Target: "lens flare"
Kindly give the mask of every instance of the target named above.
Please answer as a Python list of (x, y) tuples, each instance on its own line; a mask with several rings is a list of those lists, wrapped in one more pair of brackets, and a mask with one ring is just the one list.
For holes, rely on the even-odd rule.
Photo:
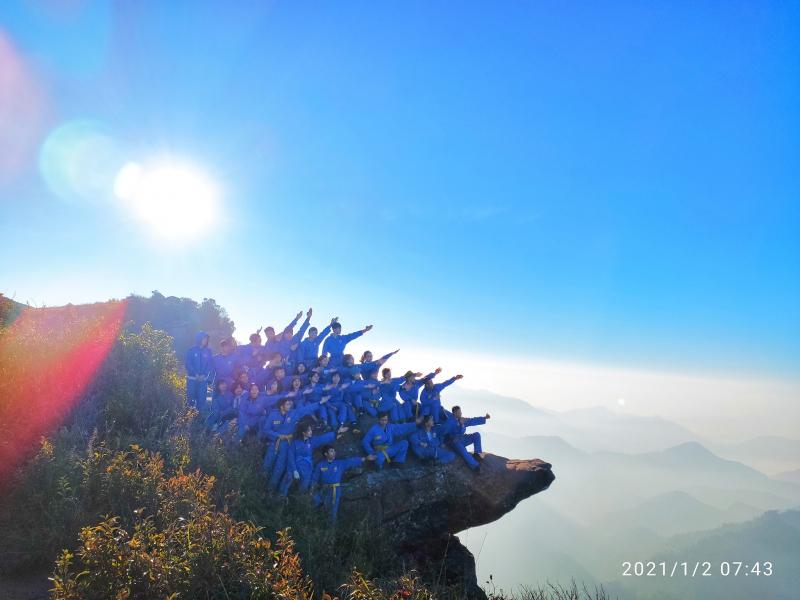
[(107, 355), (119, 333), (126, 309), (126, 301), (115, 301), (87, 306), (69, 306), (53, 308), (23, 308), (20, 314), (0, 335), (0, 450), (0, 487), (9, 480), (9, 475), (34, 450), (39, 439), (57, 427), (84, 392)]

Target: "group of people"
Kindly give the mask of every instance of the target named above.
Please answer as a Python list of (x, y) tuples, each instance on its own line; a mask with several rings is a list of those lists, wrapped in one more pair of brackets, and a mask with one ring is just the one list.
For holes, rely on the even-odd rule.
[[(270, 490), (285, 496), (295, 484), (300, 492), (313, 492), (316, 503), (325, 506), (335, 521), (341, 496), (340, 487), (344, 473), (371, 461), (379, 470), (388, 464), (403, 465), (410, 449), (421, 460), (439, 464), (451, 463), (459, 455), (472, 470), (479, 471), (482, 450), (480, 432), (467, 433), (466, 428), (485, 423), (490, 416), (464, 418), (458, 405), (448, 411), (442, 407), (441, 391), (463, 377), (459, 374), (436, 384), (441, 368), (427, 374), (409, 371), (395, 378), (385, 365), (399, 349), (375, 359), (370, 351), (365, 351), (357, 364), (352, 354), (345, 353), (347, 344), (372, 329), (371, 325), (345, 335), (336, 317), (321, 331), (310, 325), (313, 312), (310, 308), (296, 333), (295, 328), (303, 315), (302, 311), (278, 334), (273, 327), (262, 328), (267, 340), (262, 344), (261, 329), (250, 336), (248, 344), (237, 346), (230, 340), (221, 340), (219, 354), (212, 355), (208, 334), (200, 331), (185, 358), (187, 403), (196, 407), (209, 428), (217, 432), (234, 432), (239, 441), (250, 435), (266, 442), (263, 464)], [(337, 459), (334, 441), (347, 432), (360, 436), (359, 419), (364, 414), (377, 419), (360, 440), (365, 455)], [(319, 448), (323, 457), (314, 464), (314, 451)], [(209, 384), (212, 389), (210, 405), (208, 401)]]

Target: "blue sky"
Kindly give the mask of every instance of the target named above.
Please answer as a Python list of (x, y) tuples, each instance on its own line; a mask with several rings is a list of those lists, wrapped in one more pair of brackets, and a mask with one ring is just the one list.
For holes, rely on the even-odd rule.
[[(541, 356), (623, 365), (796, 375), (800, 357), (800, 7), (784, 2), (619, 3), (332, 3), (322, 6), (298, 2), (250, 3), (7, 3), (0, 6), (0, 32), (43, 106), (28, 141), (33, 148), (0, 178), (1, 280), (3, 293), (40, 304), (89, 301), (151, 291), (220, 301), (244, 329), (288, 321), (299, 308), (313, 305), (321, 317), (338, 314), (348, 330), (372, 322), (385, 341), (504, 354)], [(220, 224), (201, 238), (179, 246), (158, 243), (118, 205), (110, 189), (89, 199), (62, 199), (44, 182), (37, 157), (49, 131), (77, 119), (96, 122), (132, 160), (170, 152), (200, 164), (222, 188)], [(18, 147), (1, 140), (15, 130), (1, 112), (0, 151)], [(16, 105), (0, 88), (0, 111)]]

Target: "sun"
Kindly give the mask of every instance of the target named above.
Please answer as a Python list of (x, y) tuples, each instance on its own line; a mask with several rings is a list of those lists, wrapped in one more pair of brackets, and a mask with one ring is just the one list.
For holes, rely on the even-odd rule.
[(183, 240), (200, 236), (211, 227), (215, 219), (219, 195), (218, 186), (204, 171), (189, 163), (172, 159), (163, 159), (144, 165), (134, 162), (127, 163), (118, 171), (114, 184), (115, 195), (127, 204), (134, 214), (150, 228), (152, 232), (160, 237), (176, 240)]

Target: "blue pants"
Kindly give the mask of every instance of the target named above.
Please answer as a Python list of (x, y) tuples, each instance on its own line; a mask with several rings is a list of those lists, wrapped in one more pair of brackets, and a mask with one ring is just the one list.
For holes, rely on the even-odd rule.
[(401, 405), (395, 400), (389, 399), (391, 400), (381, 400), (381, 401), (376, 408), (376, 414), (383, 412), (389, 412), (389, 417), (391, 423), (398, 423), (402, 421), (404, 416)]
[(337, 425), (351, 424), (356, 422), (356, 416), (352, 405), (346, 402), (337, 402), (332, 405), (335, 407), (337, 416)]
[(407, 420), (415, 420), (418, 416), (422, 415), (422, 406), (418, 403), (404, 402), (401, 408), (400, 416)]
[(446, 448), (440, 447), (423, 447), (415, 444), (412, 448), (417, 457), (421, 459), (427, 459), (431, 460), (437, 464), (447, 464), (455, 460), (455, 454)]
[(197, 407), (201, 415), (207, 414), (207, 382), (204, 380), (198, 380), (192, 377), (187, 377), (186, 382), (186, 398), (188, 406)]
[(315, 494), (314, 499), (316, 506), (322, 505), (325, 509), (330, 511), (331, 522), (335, 522), (337, 518), (339, 506), (341, 498), (341, 489), (340, 484), (323, 484), (320, 491)]
[(402, 440), (387, 447), (383, 450), (376, 450), (376, 463), (379, 469), (389, 458), (392, 463), (403, 464), (406, 459), (408, 448), (408, 440)]
[[(301, 493), (308, 491), (310, 485), (313, 469), (312, 465), (309, 460), (299, 459), (296, 463), (296, 469), (300, 476), (298, 483), (298, 488)], [(291, 471), (287, 468), (280, 483), (279, 493), (285, 496), (288, 495), (289, 490), (294, 479)]]
[(285, 440), (279, 442), (278, 449), (275, 448), (275, 441), (269, 441), (263, 463), (263, 468), (267, 477), (269, 478), (268, 483), (269, 490), (278, 490), (279, 485), (286, 469), (289, 442)]
[(459, 454), (471, 469), (477, 468), (479, 464), (475, 458), (467, 451), (466, 446), (474, 445), (474, 452), (482, 453), (482, 449), (480, 433), (476, 432), (455, 437), (450, 442), (451, 448), (458, 454)]
[(437, 425), (440, 421), (441, 417), (441, 401), (437, 399), (427, 403), (422, 403), (422, 410), (421, 414), (424, 416), (431, 414), (433, 415), (434, 421)]

